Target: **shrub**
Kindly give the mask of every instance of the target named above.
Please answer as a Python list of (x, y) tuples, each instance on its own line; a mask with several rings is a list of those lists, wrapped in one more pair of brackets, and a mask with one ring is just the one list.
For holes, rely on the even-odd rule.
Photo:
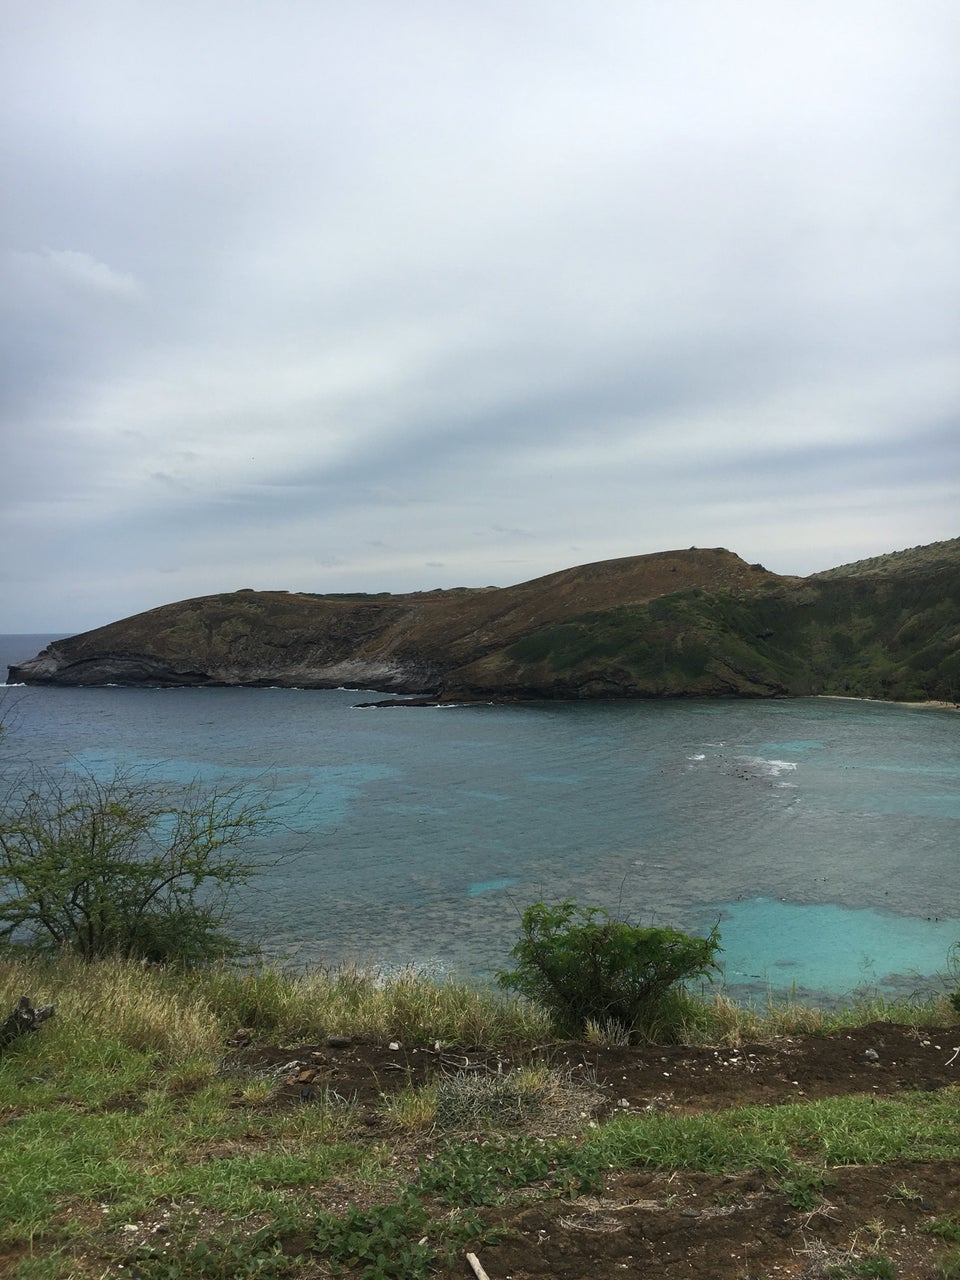
[(563, 1034), (582, 1035), (587, 1021), (601, 1025), (620, 1024), (634, 1038), (669, 1037), (677, 1033), (683, 1005), (682, 985), (691, 980), (708, 976), (718, 967), (715, 959), (720, 939), (715, 927), (706, 938), (688, 935), (672, 928), (643, 928), (612, 918), (603, 908), (582, 908), (569, 899), (553, 907), (538, 901), (522, 913), (522, 936), (510, 952), (518, 966), (497, 976), (501, 986), (518, 991), (546, 1008)]
[(117, 954), (154, 961), (202, 961), (241, 950), (222, 930), (231, 896), (257, 869), (244, 849), (269, 820), (262, 806), (249, 805), (235, 790), (206, 790), (196, 784), (174, 789), (118, 773), (107, 783), (88, 775), (55, 778), (41, 774), (30, 787), (13, 787), (0, 802), (0, 942), (36, 950), (70, 950), (86, 960)]

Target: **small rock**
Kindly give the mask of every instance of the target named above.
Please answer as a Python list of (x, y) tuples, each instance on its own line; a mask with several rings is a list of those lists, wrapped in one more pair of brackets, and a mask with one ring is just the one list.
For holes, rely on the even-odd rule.
[(398, 1051), (401, 1047), (399, 1042), (395, 1041), (390, 1041), (388, 1047), (389, 1051)]
[(873, 1062), (879, 1061), (879, 1054), (873, 1048), (868, 1048), (865, 1052), (865, 1058), (870, 1061)]
[(339, 1035), (331, 1035), (327, 1037), (327, 1046), (331, 1048), (346, 1048), (351, 1046), (352, 1040), (351, 1036)]

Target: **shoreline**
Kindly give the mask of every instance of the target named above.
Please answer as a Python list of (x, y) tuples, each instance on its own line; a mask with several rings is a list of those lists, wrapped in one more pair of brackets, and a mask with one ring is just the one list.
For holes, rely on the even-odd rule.
[(873, 703), (880, 705), (889, 705), (928, 710), (942, 710), (954, 712), (960, 712), (960, 702), (941, 701), (937, 700), (909, 701), (874, 698), (850, 695), (813, 695), (821, 699), (851, 701)]

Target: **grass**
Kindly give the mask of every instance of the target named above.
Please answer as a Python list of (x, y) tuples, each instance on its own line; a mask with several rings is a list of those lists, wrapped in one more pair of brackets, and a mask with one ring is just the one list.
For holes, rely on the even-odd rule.
[[(484, 1230), (474, 1211), (523, 1191), (572, 1196), (597, 1186), (605, 1169), (641, 1168), (725, 1173), (757, 1167), (772, 1171), (789, 1196), (812, 1199), (826, 1171), (840, 1164), (960, 1158), (957, 1092), (845, 1098), (689, 1116), (656, 1113), (623, 1116), (591, 1129), (583, 1118), (590, 1108), (569, 1080), (543, 1066), (492, 1074), (450, 1073), (382, 1099), (380, 1140), (371, 1142), (351, 1101), (320, 1090), (311, 1106), (277, 1107), (276, 1080), (231, 1066), (226, 1041), (242, 1027), (251, 1039), (290, 1045), (338, 1034), (415, 1043), (530, 1047), (550, 1041), (550, 1025), (539, 1010), (492, 993), (407, 973), (385, 978), (350, 970), (286, 976), (277, 971), (223, 970), (187, 973), (113, 960), (82, 965), (67, 958), (0, 963), (0, 1012), (28, 992), (37, 1003), (55, 1003), (57, 1015), (0, 1057), (0, 1183), (5, 1187), (0, 1246), (23, 1251), (17, 1280), (117, 1274), (120, 1263), (146, 1280), (184, 1276), (284, 1276), (291, 1265), (278, 1246), (291, 1236), (335, 1265), (365, 1267), (372, 1278), (423, 1276)], [(946, 1001), (903, 1005), (875, 1001), (827, 1012), (791, 1003), (740, 1007), (721, 996), (689, 1003), (686, 1039), (725, 1045), (803, 1032), (827, 1032), (883, 1016), (920, 1025), (942, 1025), (956, 1018)], [(317, 1209), (333, 1182), (353, 1205), (337, 1215)], [(409, 1144), (429, 1134), (434, 1156), (417, 1173)], [(162, 1215), (168, 1235), (144, 1238)], [(940, 1234), (951, 1243), (953, 1226), (944, 1222)]]
[(687, 1043), (736, 1047), (745, 1042), (759, 1043), (783, 1036), (813, 1034), (828, 1034), (877, 1021), (888, 1021), (916, 1027), (939, 1027), (955, 1021), (956, 1013), (946, 996), (892, 999), (877, 993), (857, 996), (845, 1004), (830, 1008), (812, 1006), (796, 1000), (771, 998), (761, 1003), (740, 1004), (719, 991), (710, 998), (691, 999), (688, 1003), (680, 1038)]
[(643, 1118), (623, 1117), (612, 1120), (586, 1137), (583, 1145), (608, 1167), (648, 1167), (727, 1173), (756, 1166), (784, 1172), (802, 1164), (826, 1167), (854, 1164), (882, 1164), (900, 1160), (960, 1159), (960, 1131), (956, 1124), (960, 1094), (953, 1089), (935, 1093), (909, 1093), (887, 1098), (857, 1095), (769, 1107), (749, 1107), (696, 1116), (652, 1115)]
[(446, 1044), (499, 1046), (548, 1038), (551, 1024), (543, 1013), (521, 1000), (500, 998), (488, 990), (452, 980), (439, 983), (413, 969), (385, 975), (348, 968), (333, 970), (315, 969), (294, 977), (279, 969), (227, 967), (186, 971), (108, 959), (86, 964), (67, 956), (54, 960), (25, 958), (0, 964), (0, 1007), (13, 1006), (21, 993), (29, 991), (36, 1004), (56, 1003), (57, 1015), (52, 1027), (75, 1029), (96, 1025), (106, 1038), (129, 1049), (142, 1049), (167, 1062), (218, 1051), (225, 1037), (244, 1027), (258, 1037), (293, 1043), (338, 1034), (385, 1039), (417, 1037)]

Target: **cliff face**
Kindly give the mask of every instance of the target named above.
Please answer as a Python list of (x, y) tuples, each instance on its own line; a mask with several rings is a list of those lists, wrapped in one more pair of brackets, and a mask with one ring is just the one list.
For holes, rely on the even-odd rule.
[(51, 645), (33, 660), (10, 669), (10, 682), (76, 685), (272, 685), (325, 688), (341, 686), (420, 694), (443, 699), (800, 695), (827, 692), (882, 697), (954, 699), (960, 686), (960, 539), (800, 579), (779, 577), (722, 549), (666, 552), (581, 566), (508, 588), (354, 597), (243, 591), (167, 605)]

